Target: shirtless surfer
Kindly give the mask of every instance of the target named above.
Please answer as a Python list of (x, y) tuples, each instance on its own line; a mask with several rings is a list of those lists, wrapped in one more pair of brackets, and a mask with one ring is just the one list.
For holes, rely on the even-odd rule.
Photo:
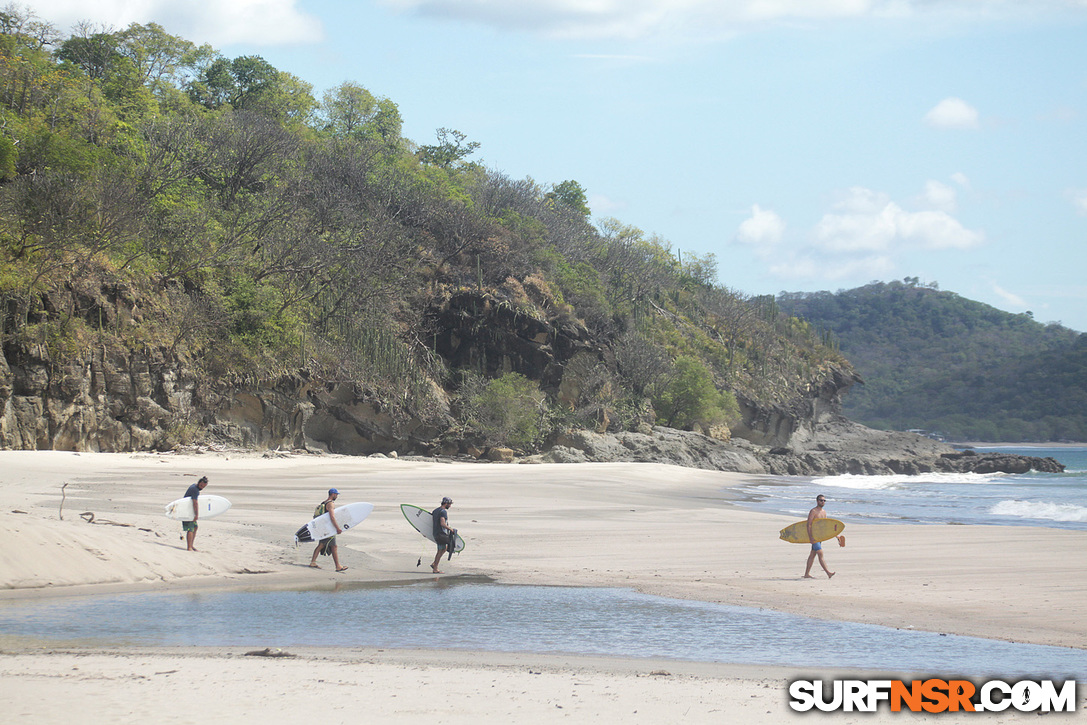
[[(825, 561), (821, 542), (813, 542), (811, 550), (808, 556), (804, 578), (813, 578), (810, 573), (814, 560), (818, 557), (820, 565), (830, 579), (836, 573), (829, 570)], [(816, 519), (828, 518), (824, 508), (826, 498), (821, 494), (816, 499), (817, 505), (810, 510), (807, 519), (807, 533), (810, 542), (813, 538), (813, 524)]]

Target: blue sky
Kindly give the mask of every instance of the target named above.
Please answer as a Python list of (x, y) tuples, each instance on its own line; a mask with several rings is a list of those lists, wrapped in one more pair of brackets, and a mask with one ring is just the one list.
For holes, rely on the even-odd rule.
[(38, 0), (23, 4), (67, 33), (78, 20), (116, 29), (153, 21), (194, 42), (211, 44), (228, 57), (254, 54), (314, 85), (316, 95), (347, 80), (398, 104), (408, 139), (431, 144), (437, 127), (455, 128), (482, 145), (474, 158), (516, 179), (530, 176), (544, 186), (572, 178), (586, 187), (595, 222), (610, 217), (666, 240), (678, 251), (717, 255), (720, 284), (747, 294), (844, 289), (911, 276), (1011, 312), (1031, 311), (1036, 319), (1087, 331), (1087, 0), (329, 0), (220, 0), (208, 4), (159, 0)]

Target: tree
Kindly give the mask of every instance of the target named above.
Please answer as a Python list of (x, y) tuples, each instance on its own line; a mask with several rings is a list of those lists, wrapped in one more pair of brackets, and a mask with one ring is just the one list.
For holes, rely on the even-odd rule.
[(14, 178), (16, 174), (16, 161), (18, 157), (18, 152), (14, 143), (8, 137), (0, 136), (0, 181), (9, 181)]
[(590, 216), (591, 211), (587, 203), (587, 196), (585, 190), (576, 180), (566, 180), (554, 186), (546, 197), (550, 203), (563, 209), (568, 210), (584, 218)]
[(715, 387), (711, 373), (698, 358), (684, 355), (675, 360), (673, 372), (665, 384), (659, 387), (653, 398), (659, 421), (667, 427), (689, 428), (694, 425), (708, 426), (727, 422), (737, 416), (739, 411), (735, 399), (729, 394), (723, 393)]
[(70, 62), (82, 68), (92, 80), (101, 80), (105, 78), (113, 65), (121, 60), (122, 56), (117, 51), (120, 41), (116, 33), (100, 31), (94, 33), (92, 28), (83, 23), (77, 28), (82, 34), (71, 37), (62, 43), (56, 54), (60, 60)]
[(359, 140), (379, 140), (385, 142), (395, 141), (400, 136), (402, 121), (396, 104), (386, 98), (377, 98), (358, 83), (346, 82), (324, 94), (321, 110), (328, 130), (337, 135), (347, 136)]
[(210, 61), (187, 86), (188, 95), (192, 101), (212, 110), (228, 108), (259, 113), (285, 124), (307, 123), (317, 103), (312, 96), (312, 86), (291, 74), (280, 71), (259, 56), (241, 56), (233, 60), (217, 57)]
[(535, 382), (520, 374), (510, 372), (486, 383), (473, 401), (471, 424), (491, 445), (507, 445), (517, 448), (529, 448), (536, 442), (542, 432), (543, 416), (546, 410), (546, 398)]
[(466, 142), (466, 134), (453, 129), (439, 128), (436, 132), (438, 145), (425, 145), (420, 147), (419, 154), (420, 161), (425, 164), (435, 165), (447, 169), (471, 155), (481, 146), (479, 142)]
[(243, 192), (257, 193), (268, 189), (275, 176), (275, 171), (285, 165), (298, 149), (299, 139), (270, 119), (260, 114), (236, 112), (211, 121), (207, 140), (209, 161), (201, 170), (201, 178), (213, 189), (219, 192), (225, 206), (231, 206)]
[(168, 33), (159, 25), (155, 23), (144, 25), (133, 23), (126, 29), (117, 34), (118, 42), (116, 52), (131, 61), (140, 82), (148, 85), (153, 93), (161, 96), (168, 87), (183, 87), (195, 73), (196, 67), (214, 57), (214, 51), (210, 45), (197, 46), (191, 42)]
[(279, 72), (260, 56), (240, 56), (229, 63), (229, 72), (232, 82), (229, 99), (230, 105), (236, 109), (252, 108), (263, 96), (273, 88), (279, 79)]
[(10, 3), (0, 9), (0, 35), (8, 39), (16, 39), (30, 49), (37, 50), (60, 43), (61, 36), (53, 24), (40, 20), (32, 10), (19, 6), (14, 3)]
[(615, 356), (618, 369), (627, 385), (639, 396), (643, 396), (656, 387), (660, 381), (665, 380), (672, 370), (671, 362), (660, 348), (652, 343), (642, 335), (634, 331), (628, 331), (617, 340), (615, 346)]
[(642, 230), (608, 217), (600, 223), (603, 240), (602, 253), (598, 263), (608, 284), (609, 295), (613, 303), (622, 307), (643, 305), (663, 289), (672, 285), (679, 278), (680, 268), (679, 262), (671, 253), (669, 243), (655, 235), (646, 239)]

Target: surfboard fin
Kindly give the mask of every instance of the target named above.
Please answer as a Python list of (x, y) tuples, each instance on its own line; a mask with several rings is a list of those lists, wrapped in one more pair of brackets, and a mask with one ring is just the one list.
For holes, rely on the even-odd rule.
[(421, 556), (417, 561), (417, 567), (421, 566)]

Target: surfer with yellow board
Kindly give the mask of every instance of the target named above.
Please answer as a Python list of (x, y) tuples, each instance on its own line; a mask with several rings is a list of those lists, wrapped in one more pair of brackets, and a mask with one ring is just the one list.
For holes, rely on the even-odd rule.
[(779, 538), (789, 543), (804, 544), (811, 544), (811, 551), (808, 558), (804, 578), (812, 578), (810, 572), (816, 556), (828, 577), (834, 577), (834, 572), (829, 571), (824, 558), (821, 542), (836, 538), (840, 546), (845, 546), (845, 537), (841, 534), (846, 525), (839, 520), (827, 517), (824, 507), (826, 500), (823, 495), (817, 495), (817, 506), (810, 510), (807, 520), (799, 521), (783, 528), (779, 533)]
[(830, 579), (836, 573), (830, 571), (825, 561), (821, 542), (816, 541), (812, 528), (815, 520), (828, 518), (824, 508), (826, 498), (820, 493), (816, 499), (817, 505), (810, 510), (807, 519), (806, 526), (808, 538), (812, 543), (805, 570), (804, 578), (813, 578), (810, 573), (814, 561), (817, 557), (820, 565)]

